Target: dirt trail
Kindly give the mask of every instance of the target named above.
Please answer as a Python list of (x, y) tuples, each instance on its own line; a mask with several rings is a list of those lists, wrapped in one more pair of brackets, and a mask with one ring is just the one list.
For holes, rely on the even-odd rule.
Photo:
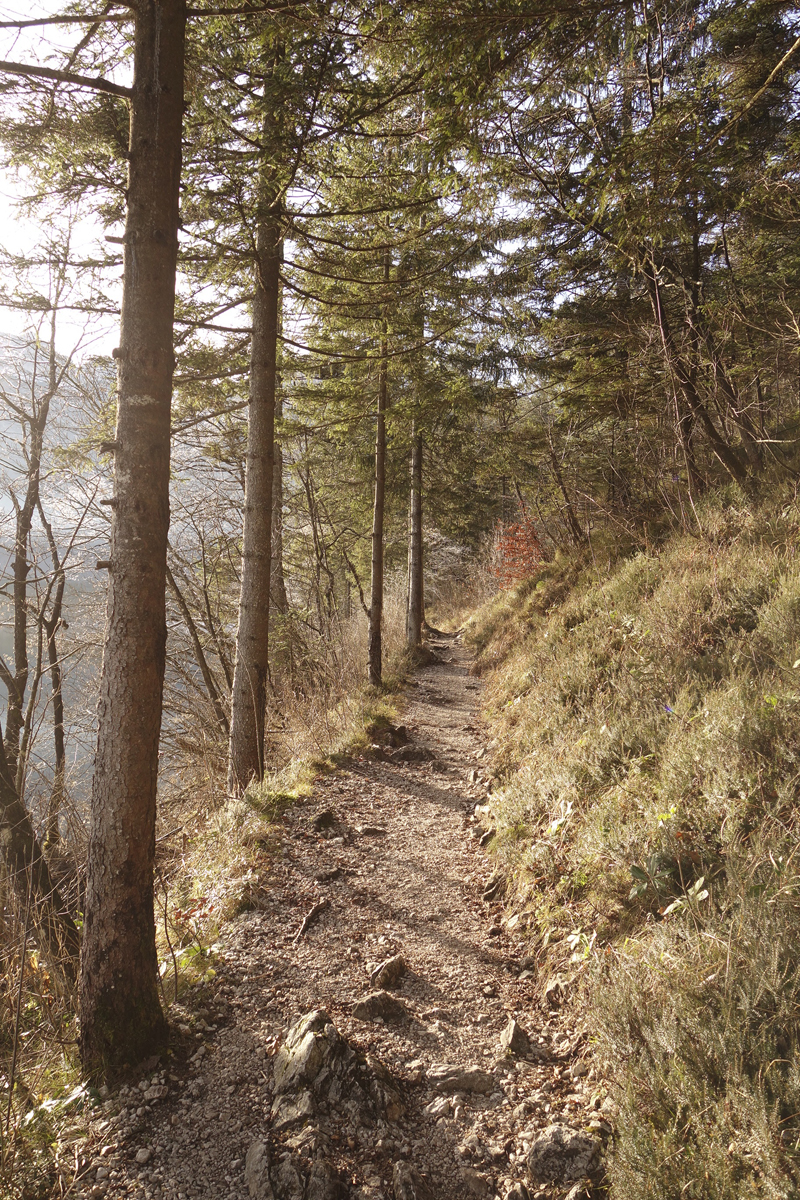
[[(480, 773), (486, 739), (477, 715), (479, 684), (469, 676), (469, 653), (457, 641), (442, 638), (433, 647), (438, 660), (420, 670), (410, 690), (405, 720), (410, 742), (321, 780), (313, 800), (285, 816), (283, 848), (266, 881), (257, 910), (246, 913), (226, 928), (218, 978), (195, 996), (182, 1028), (184, 1040), (166, 1067), (155, 1066), (140, 1083), (108, 1099), (104, 1146), (84, 1175), (84, 1195), (114, 1200), (125, 1195), (158, 1200), (248, 1200), (247, 1151), (258, 1140), (267, 1145), (273, 1166), (273, 1185), (264, 1182), (258, 1200), (267, 1200), (273, 1187), (276, 1162), (286, 1164), (286, 1184), (276, 1187), (275, 1200), (393, 1200), (396, 1163), (411, 1164), (425, 1179), (433, 1200), (527, 1196), (513, 1184), (526, 1179), (525, 1153), (537, 1132), (554, 1120), (572, 1121), (598, 1103), (585, 1079), (576, 1083), (570, 1072), (582, 1038), (535, 1009), (532, 972), (526, 969), (522, 942), (513, 942), (499, 923), (500, 904), (483, 898), (492, 864), (480, 847), (473, 807), (487, 795)], [(360, 1116), (352, 1104), (324, 1104), (313, 1117), (275, 1131), (272, 1057), (303, 1014), (325, 1010), (339, 1034), (355, 1049), (380, 1060), (399, 1108)], [(400, 1020), (356, 1020), (353, 1007), (376, 987), (369, 978), (380, 962), (401, 954), (408, 972), (390, 988), (405, 1010)], [(431, 1085), (437, 1064), (478, 1065), (491, 1082), (478, 1092), (458, 1088), (452, 1095)], [(504, 1055), (499, 1039), (512, 1014), (532, 1037), (527, 1062)], [(340, 1183), (305, 1183), (307, 1169), (319, 1157), (331, 1165)], [(531, 1196), (565, 1196), (567, 1188), (539, 1188), (528, 1181)], [(305, 915), (315, 913), (305, 933), (298, 935)]]

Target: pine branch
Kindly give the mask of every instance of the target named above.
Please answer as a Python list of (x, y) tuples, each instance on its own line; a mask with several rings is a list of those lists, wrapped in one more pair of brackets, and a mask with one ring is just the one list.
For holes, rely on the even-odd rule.
[(130, 98), (134, 95), (132, 89), (114, 83), (101, 77), (92, 78), (39, 66), (34, 66), (4, 61), (0, 61), (0, 73), (35, 78), (42, 78), (57, 82), (70, 83), (96, 91), (126, 98)]

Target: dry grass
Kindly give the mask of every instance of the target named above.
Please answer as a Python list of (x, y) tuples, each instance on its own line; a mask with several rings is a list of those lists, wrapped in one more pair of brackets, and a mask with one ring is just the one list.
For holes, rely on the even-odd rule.
[(793, 1066), (778, 1064), (780, 1046), (795, 1046), (800, 954), (795, 928), (799, 895), (794, 871), (800, 770), (800, 573), (796, 561), (800, 511), (793, 495), (755, 507), (731, 490), (708, 501), (700, 512), (702, 534), (669, 537), (659, 550), (641, 551), (614, 562), (609, 555), (557, 561), (477, 614), (469, 629), (488, 677), (488, 701), (502, 786), (492, 805), (498, 833), (494, 846), (542, 963), (584, 981), (593, 1011), (603, 1008), (603, 1047), (619, 1079), (624, 1105), (610, 1174), (620, 1200), (794, 1195), (800, 1144), (792, 1132), (798, 1108)]

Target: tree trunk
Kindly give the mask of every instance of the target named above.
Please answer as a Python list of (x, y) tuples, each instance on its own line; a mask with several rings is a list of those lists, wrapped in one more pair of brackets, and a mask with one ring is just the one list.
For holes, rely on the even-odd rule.
[[(275, 440), (274, 447), (273, 485), (272, 496), (272, 551), (271, 574), (271, 601), (274, 611), (283, 616), (288, 612), (288, 603), (283, 564), (283, 454), (281, 440)], [(275, 421), (280, 422), (283, 416), (283, 407), (282, 384), (280, 372), (276, 367)], [(279, 340), (283, 326), (282, 292), (279, 296), (277, 320), (277, 334)], [(284, 260), (284, 245), (281, 239), (280, 248), (280, 265)]]
[[(369, 615), (368, 648), (368, 680), (371, 685), (380, 687), (382, 680), (382, 623), (384, 588), (384, 522), (386, 467), (386, 415), (388, 400), (388, 334), (387, 323), (384, 318), (381, 346), (376, 427), (374, 500), (371, 554), (371, 595)], [(390, 272), (390, 260), (388, 250), (384, 255), (384, 281), (388, 283)]]
[(78, 931), (53, 881), (28, 814), (18, 796), (3, 745), (0, 739), (0, 841), (6, 872), (22, 909), (31, 895), (31, 912), (37, 945), (54, 974), (70, 988), (74, 983), (78, 970), (79, 938)]
[(112, 520), (106, 633), (98, 705), (99, 726), (92, 799), (80, 997), (82, 1063), (88, 1074), (104, 1076), (140, 1061), (166, 1045), (167, 1028), (158, 998), (153, 879), (158, 756), (166, 643), (165, 587), (169, 516), (170, 416), (174, 356), (172, 336), (174, 309), (183, 104), (185, 0), (139, 0), (135, 8), (134, 81), (131, 107), (130, 140), (114, 472), (116, 504)]
[(66, 765), (63, 694), (61, 664), (57, 643), (57, 633), (61, 623), (65, 585), (65, 571), (50, 524), (47, 520), (41, 502), (38, 504), (40, 519), (47, 537), (53, 568), (57, 581), (50, 617), (46, 618), (43, 610), (40, 618), (46, 635), (51, 684), (53, 711), (54, 760), (54, 776), (49, 800), (45, 833), (45, 847), (49, 850), (58, 846), (60, 839), (60, 819), (63, 802)]
[[(288, 612), (288, 602), (283, 565), (283, 455), (280, 441), (275, 441), (274, 458), (272, 504), (272, 552), (271, 575), (271, 600), (274, 610), (283, 617)], [(282, 402), (278, 395), (275, 413), (277, 420), (282, 417)]]
[(50, 668), (53, 710), (54, 762), (54, 774), (48, 806), (45, 836), (45, 845), (49, 851), (60, 843), (60, 820), (64, 797), (64, 788), (66, 772), (66, 762), (64, 732), (64, 713), (61, 669), (56, 638), (57, 620), (51, 620), (46, 626), (48, 653)]
[(249, 412), (244, 511), (242, 571), (232, 701), (228, 775), (228, 789), (231, 794), (241, 793), (253, 779), (263, 779), (265, 710), (268, 667), (270, 577), (271, 573), (274, 440), (281, 245), (280, 205), (274, 200), (259, 219), (256, 248), (257, 254), (250, 373)]
[(411, 484), (408, 563), (408, 598), (406, 632), (407, 644), (411, 649), (421, 645), (424, 614), (423, 514), (422, 492), (423, 474), (423, 435), (412, 428), (411, 465)]

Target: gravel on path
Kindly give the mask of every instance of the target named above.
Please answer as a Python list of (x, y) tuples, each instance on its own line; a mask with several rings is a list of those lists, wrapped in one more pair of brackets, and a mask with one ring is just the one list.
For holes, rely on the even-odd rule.
[[(404, 1200), (415, 1195), (440, 1200), (580, 1196), (592, 1193), (567, 1170), (537, 1179), (528, 1157), (547, 1162), (553, 1130), (608, 1132), (608, 1108), (580, 1031), (565, 1028), (563, 1016), (542, 1011), (534, 966), (502, 923), (502, 900), (483, 898), (493, 872), (474, 807), (487, 799), (486, 736), (478, 714), (479, 684), (469, 673), (471, 657), (458, 640), (442, 636), (433, 642), (433, 662), (416, 672), (406, 710), (407, 744), (357, 761), (318, 782), (314, 798), (284, 814), (284, 839), (256, 908), (225, 927), (217, 978), (190, 999), (175, 1053), (108, 1097), (96, 1129), (96, 1151), (87, 1161), (80, 1194), (99, 1200), (336, 1200)], [(378, 1081), (383, 1101), (331, 1091), (323, 1105), (303, 1091), (283, 1102), (275, 1096), (274, 1057), (298, 1019), (323, 1009), (349, 1055)], [(256, 1152), (268, 1156), (273, 1182), (255, 1160)], [(556, 1133), (556, 1159), (566, 1136)]]

